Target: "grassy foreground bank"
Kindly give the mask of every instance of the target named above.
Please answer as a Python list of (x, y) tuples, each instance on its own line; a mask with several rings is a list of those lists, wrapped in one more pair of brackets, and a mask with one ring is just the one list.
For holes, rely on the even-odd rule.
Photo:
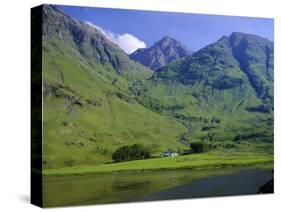
[(218, 168), (233, 167), (254, 166), (258, 166), (262, 168), (273, 168), (273, 155), (267, 154), (260, 154), (240, 152), (231, 153), (215, 152), (207, 152), (209, 153), (195, 154), (175, 157), (159, 158), (142, 160), (130, 161), (126, 162), (105, 164), (94, 166), (77, 166), (55, 169), (51, 169), (43, 170), (43, 175), (53, 175), (57, 176), (81, 174), (100, 173), (134, 172), (160, 170), (192, 169), (207, 169)]

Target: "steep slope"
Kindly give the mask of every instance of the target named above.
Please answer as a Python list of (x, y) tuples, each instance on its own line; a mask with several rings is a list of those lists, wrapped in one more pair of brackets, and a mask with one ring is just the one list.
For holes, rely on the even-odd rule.
[(272, 141), (273, 109), (273, 43), (266, 39), (257, 36), (240, 33), (234, 33), (229, 37), (223, 37), (216, 42), (202, 49), (188, 57), (176, 61), (162, 68), (158, 69), (150, 79), (143, 82), (135, 83), (131, 89), (134, 94), (138, 96), (138, 101), (147, 107), (161, 114), (169, 114), (179, 119), (186, 125), (189, 130), (187, 134), (190, 139), (200, 140), (233, 141), (242, 138), (246, 140)]
[(66, 15), (52, 6), (47, 6), (47, 4), (44, 8), (45, 11), (43, 15), (44, 25), (43, 34), (45, 35), (43, 39), (48, 39), (49, 42), (56, 40), (60, 42), (63, 42), (76, 51), (77, 49), (80, 55), (76, 55), (82, 57), (91, 65), (97, 63), (101, 64), (112, 70), (116, 73), (128, 79), (133, 80), (138, 79), (142, 79), (146, 77), (151, 74), (149, 70), (145, 68), (140, 64), (130, 60), (126, 53), (123, 51), (116, 45), (107, 39), (99, 30), (84, 23), (74, 19)]
[(273, 53), (273, 43), (267, 40), (260, 37), (246, 34), (238, 33), (234, 33), (230, 36), (229, 40), (233, 50), (233, 54), (239, 63), (241, 70), (243, 70), (247, 76), (252, 86), (255, 90), (258, 96), (263, 99), (267, 99), (272, 101), (273, 95), (273, 85), (272, 87), (273, 79), (273, 60), (274, 62)]
[(44, 157), (44, 168), (56, 168), (86, 164), (93, 165), (111, 161), (111, 155), (119, 146), (137, 143), (144, 143), (157, 155), (168, 148), (175, 148), (183, 146), (178, 141), (178, 136), (184, 131), (184, 127), (172, 118), (163, 117), (149, 110), (138, 103), (132, 95), (128, 92), (127, 87), (135, 81), (145, 78), (151, 74), (150, 70), (135, 62), (129, 60), (128, 56), (117, 46), (112, 43), (97, 30), (68, 16), (51, 6), (45, 5), (43, 13), (43, 66), (44, 124), (44, 145), (43, 149)]
[(168, 64), (175, 60), (192, 54), (192, 51), (188, 49), (184, 46), (178, 41), (170, 37), (166, 36), (152, 46), (150, 48), (140, 49), (137, 50), (130, 55), (131, 59), (139, 62), (145, 66), (155, 70)]

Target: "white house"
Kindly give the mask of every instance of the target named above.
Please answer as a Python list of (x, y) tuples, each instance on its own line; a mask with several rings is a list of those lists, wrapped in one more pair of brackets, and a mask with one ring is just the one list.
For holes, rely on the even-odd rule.
[(163, 153), (164, 158), (165, 157), (173, 157), (178, 156), (178, 153), (174, 151), (170, 150), (166, 151)]

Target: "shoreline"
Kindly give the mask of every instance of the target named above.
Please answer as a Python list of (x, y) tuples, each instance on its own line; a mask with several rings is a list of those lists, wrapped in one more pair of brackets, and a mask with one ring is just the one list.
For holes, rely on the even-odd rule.
[[(186, 156), (181, 156), (173, 158), (167, 158), (153, 159), (133, 161), (118, 163), (108, 164), (104, 164), (93, 167), (94, 166), (86, 166), (72, 167), (56, 169), (52, 169), (39, 171), (44, 177), (75, 176), (79, 175), (102, 174), (140, 173), (149, 172), (159, 171), (188, 170), (211, 170), (216, 169), (231, 168), (256, 167), (262, 169), (273, 169), (273, 158), (270, 156), (257, 156), (253, 159), (252, 157), (246, 157), (239, 160), (235, 160), (234, 158), (221, 158), (220, 161), (214, 160), (213, 156), (208, 160), (206, 157), (194, 159), (194, 158)], [(164, 165), (160, 164), (160, 162), (166, 162), (166, 161), (171, 163)], [(155, 163), (156, 164), (151, 165), (151, 163)], [(157, 163), (159, 161), (159, 166)], [(37, 170), (32, 170), (35, 172)]]
[[(158, 172), (179, 171), (184, 171), (184, 170), (188, 171), (213, 170), (236, 168), (246, 169), (251, 168), (249, 169), (254, 169), (269, 170), (274, 169), (270, 166), (267, 166), (272, 164), (266, 163), (263, 164), (244, 165), (226, 166), (217, 166), (210, 168), (203, 167), (193, 168), (168, 168), (150, 169), (130, 170), (125, 170), (106, 172), (83, 172), (63, 173), (53, 173), (49, 174), (43, 173), (42, 176), (45, 177), (63, 177), (70, 176), (68, 177), (75, 176), (98, 175), (104, 175), (111, 174), (115, 175), (122, 174), (136, 174), (145, 173)], [(263, 167), (264, 164), (266, 167)]]

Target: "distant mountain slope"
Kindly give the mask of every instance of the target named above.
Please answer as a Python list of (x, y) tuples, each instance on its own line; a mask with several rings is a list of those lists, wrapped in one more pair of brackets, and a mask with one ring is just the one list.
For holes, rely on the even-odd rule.
[(184, 146), (177, 141), (179, 136), (184, 130), (184, 126), (173, 118), (163, 117), (139, 104), (126, 88), (135, 82), (150, 76), (151, 72), (137, 62), (131, 61), (123, 51), (104, 37), (99, 31), (66, 15), (52, 6), (45, 5), (43, 13), (43, 66), (44, 124), (44, 149), (44, 168), (53, 168), (73, 166), (85, 164), (94, 165), (111, 161), (111, 154), (120, 146), (138, 143), (144, 143), (157, 155), (169, 148)]
[[(234, 33), (229, 37), (225, 36), (216, 42), (211, 44), (188, 57), (183, 58), (169, 64), (155, 71), (151, 78), (143, 82), (136, 83), (131, 90), (138, 96), (138, 101), (147, 107), (162, 114), (169, 114), (183, 121), (185, 125), (190, 127), (191, 132), (197, 132), (196, 139), (202, 139), (213, 133), (220, 137), (225, 137), (224, 140), (233, 140), (238, 135), (254, 138), (260, 137), (260, 140), (272, 140), (273, 100), (273, 42), (258, 36), (241, 33)], [(218, 125), (214, 120), (220, 120)], [(224, 130), (232, 132), (227, 133), (223, 132)], [(254, 135), (247, 135), (251, 132)], [(192, 137), (192, 133), (188, 136)]]
[(178, 41), (170, 37), (166, 36), (152, 46), (150, 48), (140, 49), (137, 50), (133, 53), (130, 56), (131, 59), (139, 62), (145, 66), (155, 70), (168, 64), (175, 60), (192, 54), (192, 51), (188, 49), (184, 46)]
[(202, 49), (191, 56), (167, 66), (157, 71), (156, 76), (175, 79), (185, 85), (192, 85), (200, 83), (204, 83), (204, 87), (209, 87), (212, 89), (223, 90), (238, 87), (247, 84), (256, 91), (257, 97), (264, 99), (271, 99), (273, 95), (273, 43), (270, 41), (261, 37), (256, 36), (243, 33), (234, 33), (229, 37), (223, 37), (218, 41)]

